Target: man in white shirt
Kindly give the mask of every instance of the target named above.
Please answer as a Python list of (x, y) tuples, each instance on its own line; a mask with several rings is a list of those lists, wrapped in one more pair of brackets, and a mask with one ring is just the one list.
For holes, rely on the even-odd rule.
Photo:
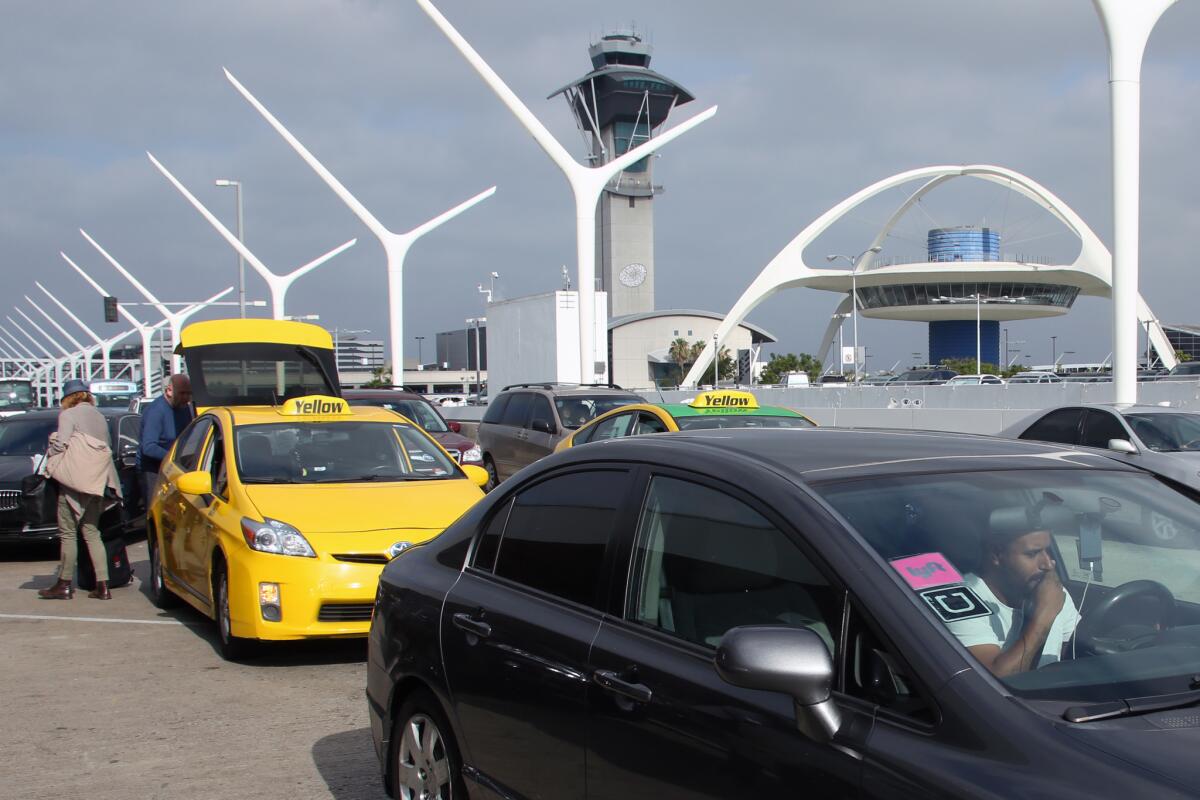
[(1063, 587), (1055, 568), (1049, 530), (1043, 528), (1041, 507), (995, 510), (991, 516), (989, 537), (985, 543), (983, 563), (979, 574), (966, 574), (964, 583), (980, 597), (991, 615), (948, 623), (950, 630), (975, 657), (996, 676), (1001, 677), (1030, 670), (1059, 660), (1079, 621), (1079, 615), (1072, 600)]

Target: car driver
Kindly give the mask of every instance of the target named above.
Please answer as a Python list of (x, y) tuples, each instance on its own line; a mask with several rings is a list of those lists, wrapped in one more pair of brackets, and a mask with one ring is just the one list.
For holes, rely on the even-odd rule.
[(1051, 509), (1039, 506), (1003, 508), (992, 511), (979, 574), (966, 573), (965, 584), (976, 593), (991, 613), (987, 616), (950, 622), (949, 629), (972, 654), (996, 676), (1001, 677), (1030, 670), (1059, 660), (1080, 619), (1075, 604), (1061, 583), (1051, 549), (1051, 534), (1042, 519)]

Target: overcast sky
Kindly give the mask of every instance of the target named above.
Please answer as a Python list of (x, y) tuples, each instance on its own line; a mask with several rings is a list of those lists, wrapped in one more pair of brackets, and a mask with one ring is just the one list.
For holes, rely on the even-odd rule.
[[(484, 310), (476, 285), (498, 270), (503, 297), (558, 289), (563, 263), (574, 272), (573, 202), (560, 173), (412, 0), (8, 2), (0, 52), (0, 216), (6, 313), (41, 281), (103, 330), (100, 299), (57, 256), (62, 249), (124, 300), (135, 292), (78, 234), (82, 226), (164, 300), (198, 300), (236, 282), (236, 254), (147, 162), (149, 149), (233, 228), (234, 192), (212, 186), (217, 177), (244, 182), (246, 243), (276, 272), (288, 271), (354, 236), (359, 244), (297, 283), (287, 298), (289, 314), (319, 314), (325, 327), (368, 329), (386, 341), (385, 254), (375, 239), (223, 78), (226, 66), (388, 226), (405, 231), (495, 183), (496, 195), (423, 239), (409, 252), (405, 270), (406, 355), (415, 356), (420, 335), (429, 361), (435, 335)], [(548, 0), (440, 0), (439, 8), (573, 153), (585, 151), (564, 100), (545, 96), (590, 70), (586, 47), (600, 35), (633, 26), (655, 46), (652, 66), (696, 95), (667, 125), (717, 104), (718, 115), (664, 148), (654, 178), (667, 189), (655, 202), (658, 306), (727, 311), (761, 268), (814, 217), (860, 188), (899, 171), (932, 164), (992, 163), (1025, 173), (1062, 197), (1112, 246), (1107, 52), (1100, 24), (1089, 0), (859, 0), (731, 4), (714, 0), (613, 0), (599, 5)], [(1161, 320), (1197, 323), (1194, 232), (1200, 228), (1196, 147), (1200, 109), (1200, 3), (1184, 2), (1169, 10), (1150, 41), (1143, 73), (1141, 279), (1142, 293)], [(1074, 260), (1078, 243), (1027, 202), (1000, 189), (958, 181), (929, 196), (888, 241), (882, 259), (923, 255), (925, 230), (936, 225), (991, 225), (1003, 235), (1003, 250)], [(1010, 323), (1009, 334), (1038, 363), (1050, 360), (1050, 336), (1071, 360), (1100, 360), (1110, 352), (1110, 302), (1081, 298), (1066, 319)], [(778, 352), (814, 351), (838, 297), (814, 290), (791, 290), (764, 302), (748, 319), (778, 336)], [(860, 253), (905, 192), (898, 189), (860, 208), (808, 249), (808, 264), (823, 267), (825, 253)], [(873, 371), (926, 352), (925, 323), (863, 321), (858, 332)], [(248, 295), (266, 299), (266, 285), (248, 268)]]

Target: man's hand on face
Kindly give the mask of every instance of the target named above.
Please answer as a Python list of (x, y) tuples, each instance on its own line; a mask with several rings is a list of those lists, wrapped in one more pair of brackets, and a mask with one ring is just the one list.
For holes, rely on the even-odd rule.
[(1063, 608), (1065, 600), (1064, 590), (1055, 568), (1055, 563), (1052, 559), (1050, 569), (1043, 573), (1043, 577), (1035, 589), (1033, 597), (1036, 615), (1043, 615), (1044, 619), (1053, 620)]

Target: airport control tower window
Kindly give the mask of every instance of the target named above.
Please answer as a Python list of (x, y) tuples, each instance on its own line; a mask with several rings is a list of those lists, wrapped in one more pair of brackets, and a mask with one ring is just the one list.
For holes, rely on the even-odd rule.
[[(649, 130), (644, 122), (640, 124), (630, 121), (615, 121), (614, 126), (615, 148), (618, 155), (626, 153), (631, 149), (649, 140)], [(628, 168), (625, 172), (646, 172), (648, 163), (647, 159), (642, 159)]]

